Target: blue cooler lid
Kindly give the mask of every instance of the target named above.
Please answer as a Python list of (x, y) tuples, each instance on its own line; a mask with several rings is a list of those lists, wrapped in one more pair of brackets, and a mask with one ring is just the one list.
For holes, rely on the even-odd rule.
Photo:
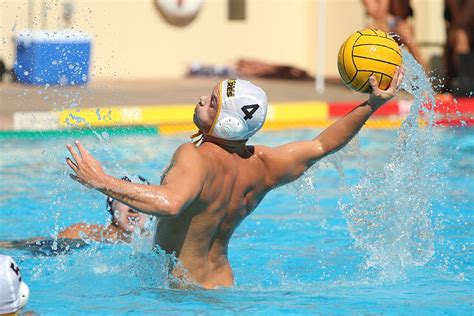
[(56, 30), (58, 31), (50, 30), (46, 31), (42, 30), (25, 30), (20, 32), (15, 35), (15, 39), (17, 43), (23, 43), (24, 45), (28, 45), (32, 43), (91, 43), (91, 36), (84, 32), (73, 30)]

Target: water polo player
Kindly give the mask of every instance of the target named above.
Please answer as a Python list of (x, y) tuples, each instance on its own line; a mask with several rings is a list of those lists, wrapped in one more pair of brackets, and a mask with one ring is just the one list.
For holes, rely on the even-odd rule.
[(160, 217), (157, 226), (155, 241), (158, 246), (169, 254), (173, 253), (183, 264), (172, 270), (173, 275), (207, 288), (233, 285), (233, 274), (228, 258), (228, 245), (233, 233), (238, 226), (258, 205), (269, 191), (276, 187), (286, 184), (295, 180), (317, 161), (345, 146), (357, 133), (374, 112), (396, 94), (403, 77), (403, 71), (397, 68), (389, 88), (384, 91), (380, 90), (374, 76), (369, 79), (372, 91), (368, 100), (334, 123), (314, 139), (294, 142), (272, 148), (264, 146), (248, 146), (247, 142), (263, 125), (267, 111), (267, 98), (264, 91), (250, 82), (239, 79), (228, 79), (217, 84), (209, 96), (201, 97), (195, 109), (194, 121), (199, 130), (194, 143), (183, 143), (176, 151), (160, 185), (147, 185), (132, 183), (107, 175), (100, 164), (78, 141), (74, 142), (78, 151), (70, 144), (66, 146), (73, 158), (67, 158), (67, 163), (73, 171), (72, 178), (84, 185), (98, 190), (144, 213)]
[[(35, 253), (47, 255), (52, 255), (65, 253), (73, 249), (81, 248), (87, 245), (89, 241), (111, 243), (122, 242), (131, 243), (134, 232), (141, 235), (150, 233), (144, 228), (150, 216), (138, 212), (129, 206), (110, 197), (106, 197), (106, 210), (111, 216), (110, 223), (103, 225), (83, 223), (74, 224), (59, 232), (57, 238), (34, 237), (24, 240), (4, 241), (0, 241), (0, 247), (22, 249), (29, 250)], [(141, 183), (148, 185), (150, 183), (144, 178), (138, 175), (129, 177), (125, 176), (121, 179), (125, 181)]]
[(6, 255), (0, 254), (0, 315), (9, 315), (13, 316), (23, 314), (22, 310), (28, 302), (30, 291), (23, 278), (19, 267), (12, 257)]
[[(112, 217), (109, 225), (101, 225), (82, 223), (75, 224), (70, 226), (58, 234), (58, 238), (79, 239), (90, 240), (98, 242), (107, 242), (111, 243), (118, 242), (131, 242), (132, 235), (134, 232), (141, 233), (145, 231), (144, 227), (148, 219), (147, 215), (138, 212), (129, 206), (109, 196), (106, 199), (106, 208)], [(126, 176), (120, 178), (124, 181), (142, 183), (147, 186), (149, 183), (146, 179), (140, 176), (132, 176), (132, 179)]]

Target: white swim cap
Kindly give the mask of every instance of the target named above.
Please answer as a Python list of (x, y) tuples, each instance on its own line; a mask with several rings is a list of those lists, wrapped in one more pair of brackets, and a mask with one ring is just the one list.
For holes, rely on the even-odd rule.
[(14, 313), (16, 312), (26, 305), (29, 297), (29, 287), (24, 283), (18, 266), (12, 258), (8, 256), (0, 254), (0, 314)]
[(207, 134), (223, 139), (230, 140), (245, 140), (251, 137), (263, 126), (266, 116), (268, 107), (266, 94), (261, 88), (248, 81), (240, 79), (228, 79), (220, 82), (217, 97), (218, 101), (216, 118)]

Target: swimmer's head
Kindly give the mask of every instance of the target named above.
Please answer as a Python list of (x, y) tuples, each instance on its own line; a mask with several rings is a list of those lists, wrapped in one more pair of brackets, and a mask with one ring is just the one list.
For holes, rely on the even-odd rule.
[[(145, 214), (138, 212), (129, 206), (110, 197), (107, 197), (106, 202), (106, 207), (107, 211), (111, 214), (112, 218), (111, 220), (112, 224), (125, 232), (132, 233), (136, 231), (143, 231), (146, 223), (149, 218), (149, 216)], [(149, 185), (150, 183), (144, 178), (138, 175), (129, 177), (125, 176), (120, 179), (130, 182), (146, 184)]]
[(264, 91), (259, 87), (248, 81), (240, 79), (228, 79), (222, 81), (216, 85), (211, 95), (202, 97), (196, 106), (194, 117), (194, 121), (201, 133), (227, 140), (247, 140), (257, 132), (264, 124), (268, 108), (267, 97)]
[(0, 254), (0, 314), (14, 314), (21, 310), (27, 303), (29, 296), (29, 289), (22, 277), (20, 269), (14, 260), (9, 256)]

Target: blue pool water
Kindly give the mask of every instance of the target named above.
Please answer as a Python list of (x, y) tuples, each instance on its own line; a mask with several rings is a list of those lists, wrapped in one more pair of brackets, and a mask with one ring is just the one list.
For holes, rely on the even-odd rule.
[[(177, 290), (168, 287), (167, 262), (170, 258), (159, 252), (153, 252), (150, 240), (136, 238), (132, 244), (94, 244), (63, 254), (55, 254), (56, 243), (40, 252), (4, 250), (17, 260), (31, 289), (31, 298), (27, 308), (46, 315), (87, 314), (238, 314), (473, 314), (473, 257), (474, 247), (472, 206), (474, 202), (474, 131), (468, 128), (454, 129), (418, 128), (419, 112), (430, 123), (435, 115), (423, 105), (434, 101), (431, 85), (412, 56), (404, 52), (406, 76), (402, 87), (415, 97), (410, 113), (399, 131), (363, 130), (358, 137), (341, 151), (324, 159), (296, 182), (271, 192), (252, 215), (241, 224), (230, 243), (229, 255), (237, 283), (233, 288), (213, 290)], [(36, 236), (54, 237), (62, 228), (77, 222), (106, 223), (105, 199), (101, 194), (84, 188), (69, 178), (64, 145), (78, 137), (57, 136), (51, 137), (18, 139), (0, 138), (0, 240), (21, 239)], [(139, 174), (156, 183), (176, 147), (187, 140), (187, 136), (127, 135), (110, 135), (95, 129), (93, 136), (80, 136), (81, 140), (105, 166), (108, 173), (119, 177), (125, 174)], [(308, 129), (280, 132), (264, 132), (254, 138), (252, 142), (274, 146), (295, 140), (310, 139), (321, 131)]]
[[(414, 140), (396, 131), (366, 130), (341, 153), (327, 157), (300, 180), (270, 193), (253, 214), (237, 229), (231, 242), (229, 254), (236, 280), (236, 287), (211, 291), (201, 290), (175, 290), (167, 286), (164, 255), (152, 252), (149, 240), (137, 240), (131, 245), (93, 245), (64, 255), (48, 256), (17, 250), (0, 250), (16, 259), (32, 292), (27, 309), (43, 315), (87, 314), (209, 314), (401, 314), (428, 313), (473, 314), (474, 246), (473, 230), (474, 180), (474, 129), (425, 129)], [(0, 138), (0, 240), (20, 239), (35, 236), (51, 236), (68, 225), (79, 222), (106, 224), (105, 198), (99, 193), (84, 188), (70, 179), (64, 158), (68, 155), (63, 145), (74, 140), (72, 136), (25, 139)], [(125, 172), (140, 174), (157, 183), (176, 146), (187, 140), (187, 136), (129, 135), (118, 136), (99, 134), (80, 138), (105, 166), (108, 173), (119, 177)], [(263, 132), (252, 141), (272, 146), (294, 140), (313, 138), (320, 131), (307, 129), (281, 132)]]

